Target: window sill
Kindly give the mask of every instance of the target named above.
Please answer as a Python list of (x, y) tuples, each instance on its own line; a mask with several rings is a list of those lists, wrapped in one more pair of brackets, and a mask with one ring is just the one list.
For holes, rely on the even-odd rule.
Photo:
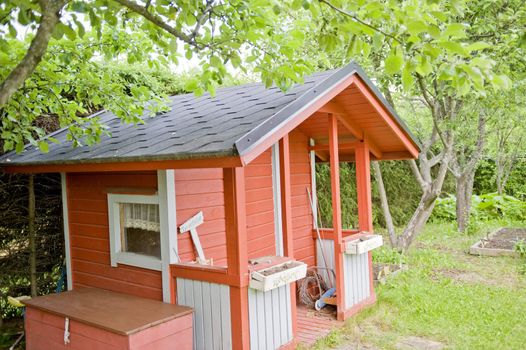
[(161, 260), (155, 257), (139, 254), (127, 252), (121, 252), (119, 253), (114, 253), (115, 263), (112, 267), (117, 267), (117, 264), (123, 264), (152, 270), (161, 271), (162, 269), (162, 264)]

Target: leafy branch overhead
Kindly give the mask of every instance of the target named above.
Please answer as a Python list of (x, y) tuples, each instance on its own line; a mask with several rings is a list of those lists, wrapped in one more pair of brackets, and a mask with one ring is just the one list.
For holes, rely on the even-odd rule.
[[(101, 0), (81, 1), (59, 0), (5, 0), (0, 6), (0, 86), (1, 138), (4, 150), (21, 150), (26, 142), (37, 145), (45, 152), (51, 139), (43, 139), (45, 132), (35, 121), (46, 116), (58, 117), (61, 126), (69, 126), (71, 138), (75, 145), (95, 143), (107, 131), (97, 118), (85, 118), (94, 110), (106, 108), (126, 122), (141, 123), (147, 110), (150, 114), (163, 110), (164, 97), (149, 91), (140, 82), (132, 86), (122, 86), (123, 81), (108, 71), (107, 67), (124, 60), (130, 64), (144, 63), (149, 66), (184, 69), (188, 62), (200, 66), (202, 72), (189, 80), (185, 88), (198, 94), (206, 92), (213, 94), (231, 72), (255, 73), (268, 86), (275, 84), (283, 90), (323, 64), (322, 60), (344, 50), (348, 59), (382, 56), (379, 68), (392, 77), (391, 82), (408, 91), (420, 86), (416, 81), (425, 81), (426, 89), (433, 88), (429, 103), (439, 103), (436, 95), (461, 97), (472, 93), (485, 94), (488, 87), (508, 88), (512, 85), (505, 67), (497, 66), (491, 53), (495, 48), (491, 34), (496, 28), (473, 29), (467, 16), (477, 17), (467, 0), (443, 1), (394, 1), (290, 0), (203, 0), (199, 1), (139, 0)], [(508, 42), (524, 43), (524, 32), (511, 25)], [(503, 23), (524, 20), (524, 12), (510, 14)], [(314, 39), (321, 50), (312, 53)], [(429, 84), (429, 80), (437, 81), (437, 85)]]

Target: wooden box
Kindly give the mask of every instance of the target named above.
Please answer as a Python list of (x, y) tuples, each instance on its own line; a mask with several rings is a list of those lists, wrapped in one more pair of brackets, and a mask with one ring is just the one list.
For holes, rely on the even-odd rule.
[(95, 289), (82, 288), (78, 290), (26, 300), (26, 315), (25, 319), (26, 333), (26, 350), (83, 350), (94, 349), (123, 350), (176, 349), (193, 350), (192, 309), (151, 300)]

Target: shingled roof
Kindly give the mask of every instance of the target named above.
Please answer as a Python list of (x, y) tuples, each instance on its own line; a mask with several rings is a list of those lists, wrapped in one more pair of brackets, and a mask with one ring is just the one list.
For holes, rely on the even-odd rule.
[(149, 118), (145, 118), (145, 124), (139, 125), (126, 124), (110, 112), (106, 111), (96, 114), (108, 128), (112, 137), (103, 136), (99, 144), (73, 148), (70, 142), (66, 140), (67, 129), (60, 130), (52, 134), (61, 144), (51, 144), (48, 153), (43, 154), (35, 147), (28, 145), (20, 155), (12, 152), (0, 157), (0, 166), (56, 164), (100, 163), (134, 161), (191, 159), (242, 155), (267, 136), (277, 126), (297, 113), (312, 101), (321, 96), (336, 83), (352, 74), (358, 74), (371, 90), (397, 120), (398, 124), (410, 135), (404, 124), (365, 75), (359, 66), (352, 63), (340, 69), (314, 74), (304, 78), (304, 84), (294, 86), (285, 93), (276, 87), (266, 89), (262, 83), (255, 83), (218, 89), (214, 97), (207, 94), (200, 97), (190, 94), (178, 95), (170, 98), (168, 112)]

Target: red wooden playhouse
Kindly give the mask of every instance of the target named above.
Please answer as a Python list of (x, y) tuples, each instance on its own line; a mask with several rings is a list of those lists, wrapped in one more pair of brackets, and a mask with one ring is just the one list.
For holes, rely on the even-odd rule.
[[(72, 148), (63, 129), (53, 135), (63, 143), (51, 145), (49, 153), (43, 154), (33, 147), (27, 147), (22, 154), (8, 154), (0, 159), (3, 170), (11, 172), (61, 172), (62, 178), (68, 281), (68, 292), (27, 301), (27, 349), (273, 349), (293, 347), (309, 328), (307, 323), (298, 321), (296, 280), (305, 275), (305, 265), (325, 267), (334, 270), (338, 319), (342, 320), (375, 302), (371, 257), (366, 238), (372, 231), (370, 160), (415, 159), (420, 149), (406, 127), (361, 69), (354, 63), (337, 70), (315, 74), (285, 93), (274, 87), (266, 90), (260, 83), (219, 89), (216, 96), (179, 95), (170, 99), (171, 110), (150, 119), (143, 126), (126, 125), (108, 111), (97, 114), (110, 128), (111, 134), (95, 146)], [(330, 162), (333, 217), (333, 228), (321, 228), (318, 235), (308, 192), (316, 194), (315, 162)], [(359, 223), (355, 230), (342, 230), (340, 204), (340, 180), (339, 169), (339, 162), (355, 162)]]

